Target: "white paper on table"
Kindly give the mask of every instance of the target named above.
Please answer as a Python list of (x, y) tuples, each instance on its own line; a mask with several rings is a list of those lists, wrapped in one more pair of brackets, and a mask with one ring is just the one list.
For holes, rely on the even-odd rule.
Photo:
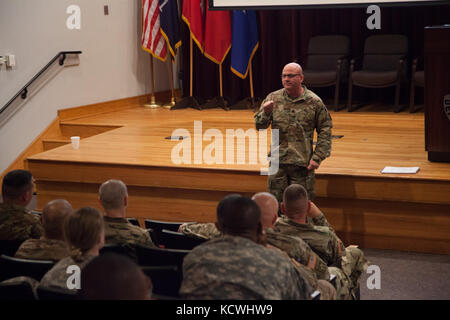
[(413, 174), (418, 172), (420, 168), (418, 167), (395, 167), (387, 166), (380, 172), (383, 173), (402, 173)]

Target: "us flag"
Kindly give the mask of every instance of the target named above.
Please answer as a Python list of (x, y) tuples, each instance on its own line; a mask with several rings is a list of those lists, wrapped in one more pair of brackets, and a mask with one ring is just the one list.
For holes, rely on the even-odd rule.
[(160, 19), (159, 0), (142, 0), (142, 48), (147, 51), (151, 53), (154, 57), (159, 59), (165, 61), (167, 57), (167, 44), (165, 39), (162, 35), (160, 28)]

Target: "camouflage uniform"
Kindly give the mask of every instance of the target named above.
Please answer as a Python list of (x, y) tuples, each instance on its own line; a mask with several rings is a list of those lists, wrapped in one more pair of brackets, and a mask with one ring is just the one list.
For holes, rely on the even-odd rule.
[(16, 258), (28, 259), (39, 260), (49, 260), (58, 261), (70, 255), (70, 251), (65, 241), (60, 240), (48, 239), (29, 239), (24, 242), (19, 248), (15, 255)]
[(139, 244), (144, 246), (155, 247), (155, 246), (146, 230), (139, 227), (131, 224), (127, 219), (123, 218), (113, 218), (104, 216), (104, 221), (105, 243), (110, 244), (118, 244), (122, 243)]
[(89, 255), (85, 255), (76, 261), (71, 257), (67, 257), (61, 260), (51, 269), (44, 275), (40, 282), (40, 286), (49, 287), (53, 287), (60, 288), (68, 290), (67, 283), (68, 278), (72, 275), (67, 273), (67, 268), (72, 265), (77, 265), (81, 270), (96, 256)]
[[(303, 85), (304, 92), (302, 96), (292, 99), (288, 96), (287, 92), (283, 89), (270, 93), (261, 104), (261, 108), (254, 116), (256, 129), (266, 129), (271, 125), (273, 129), (279, 129), (279, 169), (277, 173), (268, 177), (268, 189), (281, 203), (284, 190), (288, 185), (296, 183), (302, 185), (307, 189), (310, 199), (314, 198), (314, 170), (309, 171), (306, 169), (311, 159), (320, 164), (326, 158), (331, 154), (331, 139), (332, 119), (321, 99)], [(264, 112), (263, 104), (270, 100), (274, 101), (274, 111), (269, 116)], [(317, 131), (317, 144), (313, 152), (313, 142), (314, 130)]]
[(361, 275), (367, 268), (368, 263), (360, 249), (350, 246), (345, 248), (342, 242), (330, 227), (322, 213), (321, 216), (311, 219), (307, 218), (307, 224), (302, 224), (298, 223), (284, 216), (278, 219), (275, 225), (275, 229), (280, 232), (293, 236), (301, 237), (330, 267), (329, 272), (337, 276), (337, 288), (338, 299), (346, 299), (351, 297), (355, 298), (358, 287), (358, 281)]
[[(267, 243), (287, 253), (288, 256), (304, 266), (306, 266), (313, 255), (316, 261), (313, 271), (316, 278), (328, 280), (330, 276), (325, 262), (314, 253), (308, 245), (301, 239), (297, 237), (292, 237), (288, 236), (269, 228), (265, 229), (266, 235)], [(222, 235), (220, 231), (216, 227), (214, 223), (189, 223), (182, 225), (180, 231), (187, 235), (194, 236), (205, 239), (210, 239), (218, 237)], [(315, 288), (314, 283), (310, 282), (311, 286)]]
[(216, 300), (227, 299), (235, 300), (250, 299), (292, 299), (297, 300), (309, 299), (312, 290), (298, 271), (287, 258), (274, 251), (243, 237), (225, 235), (209, 241), (194, 248), (185, 258), (183, 264), (183, 279), (179, 294), (184, 298), (195, 299), (212, 299)]
[(11, 240), (24, 241), (30, 238), (40, 238), (43, 234), (43, 229), (38, 216), (30, 213), (26, 208), (21, 206), (0, 204), (0, 240)]

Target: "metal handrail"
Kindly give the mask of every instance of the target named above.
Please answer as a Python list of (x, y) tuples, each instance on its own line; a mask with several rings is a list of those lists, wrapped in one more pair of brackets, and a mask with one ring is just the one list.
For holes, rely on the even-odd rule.
[(83, 52), (79, 51), (61, 51), (45, 66), (21, 89), (0, 109), (0, 114), (4, 112), (19, 96), (23, 99), (26, 99), (28, 94), (28, 87), (46, 71), (59, 57), (59, 64), (61, 67), (64, 63), (67, 54), (80, 54)]

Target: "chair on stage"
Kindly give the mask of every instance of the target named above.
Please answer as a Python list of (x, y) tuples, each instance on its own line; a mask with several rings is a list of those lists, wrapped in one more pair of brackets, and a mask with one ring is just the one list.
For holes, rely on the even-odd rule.
[[(355, 109), (352, 103), (352, 91), (354, 86), (369, 88), (382, 88), (395, 86), (394, 112), (401, 112), (401, 106), (399, 105), (401, 84), (406, 81), (406, 61), (408, 50), (408, 39), (405, 35), (394, 34), (390, 35), (374, 35), (367, 38), (364, 47), (364, 54), (362, 59), (352, 59), (350, 67), (348, 99), (347, 107), (349, 112)], [(356, 71), (356, 63), (362, 60), (362, 68)]]
[(0, 281), (20, 276), (26, 276), (34, 279), (40, 281), (43, 276), (55, 265), (55, 261), (39, 260), (21, 259), (8, 256), (2, 254), (0, 257)]
[(424, 70), (422, 70), (418, 71), (417, 69), (420, 64), (421, 60), (422, 59), (416, 58), (415, 58), (412, 65), (411, 81), (410, 96), (410, 113), (416, 112), (415, 107), (415, 88), (416, 86), (424, 88), (425, 86), (425, 82), (424, 84), (425, 79)]
[(152, 282), (152, 299), (161, 300), (170, 300), (179, 299), (179, 290), (181, 286), (182, 278), (182, 274), (176, 265), (168, 265), (164, 266), (146, 266), (142, 267), (142, 271), (148, 276), (149, 276)]
[(204, 239), (198, 238), (185, 235), (185, 234), (174, 231), (163, 229), (158, 236), (159, 245), (169, 249), (174, 249), (191, 250), (198, 245), (201, 244), (208, 240)]
[(334, 101), (334, 110), (338, 112), (339, 94), (341, 81), (345, 81), (348, 73), (348, 63), (350, 48), (350, 41), (347, 36), (339, 35), (327, 35), (325, 36), (316, 36), (311, 38), (308, 45), (308, 50), (307, 54), (306, 67), (303, 71), (304, 77), (304, 82), (307, 87), (326, 87), (335, 86)]

